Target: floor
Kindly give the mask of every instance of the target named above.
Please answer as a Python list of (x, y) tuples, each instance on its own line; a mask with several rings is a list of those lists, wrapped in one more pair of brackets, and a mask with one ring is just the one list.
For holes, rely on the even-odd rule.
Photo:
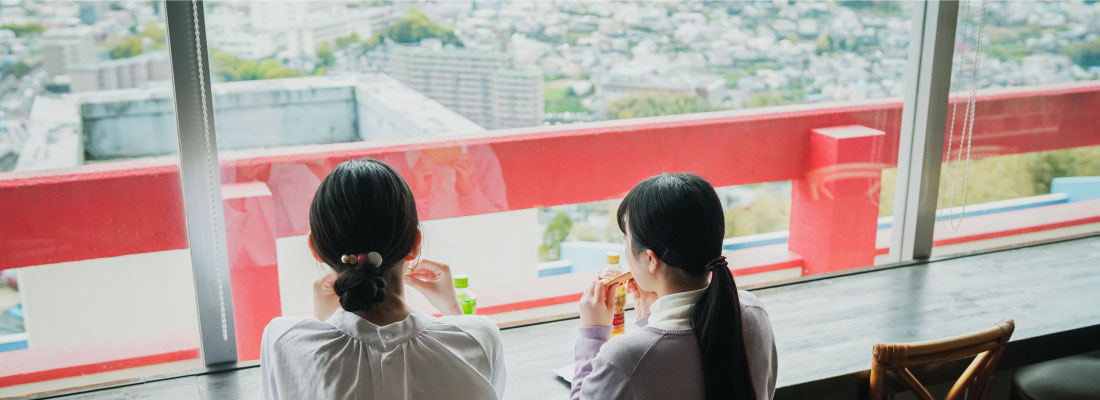
[[(1042, 343), (1068, 342), (1063, 334), (1095, 335), (1100, 325), (1100, 283), (1100, 236), (1081, 239), (813, 281), (753, 291), (762, 300), (772, 319), (780, 360), (777, 398), (799, 398), (819, 382), (831, 382), (846, 390), (855, 390), (851, 381), (863, 379), (860, 374), (869, 367), (871, 346), (876, 343), (928, 340), (961, 334), (992, 326), (1001, 319), (1014, 319), (1017, 327), (1004, 362), (1009, 362), (1013, 352), (1026, 353), (1031, 362), (1044, 358)], [(577, 323), (575, 319), (503, 330), (508, 371), (507, 399), (558, 399), (567, 397), (569, 387), (550, 371), (571, 362)], [(235, 371), (170, 379), (67, 396), (63, 399), (256, 399), (259, 380), (256, 367)]]

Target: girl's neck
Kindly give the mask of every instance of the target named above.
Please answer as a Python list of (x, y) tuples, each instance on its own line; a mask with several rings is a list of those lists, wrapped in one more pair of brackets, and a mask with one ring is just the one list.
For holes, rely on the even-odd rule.
[(392, 275), (398, 279), (390, 278), (387, 282), (387, 288), (385, 297), (383, 301), (373, 306), (367, 311), (357, 311), (353, 313), (358, 316), (377, 326), (383, 326), (402, 321), (406, 319), (413, 311), (406, 305), (403, 293), (404, 286), (402, 281), (400, 271)]
[(708, 276), (705, 274), (701, 276), (692, 276), (679, 268), (668, 267), (669, 269), (661, 280), (658, 281), (656, 291), (659, 297), (663, 297), (667, 295), (691, 291), (706, 288), (709, 283)]

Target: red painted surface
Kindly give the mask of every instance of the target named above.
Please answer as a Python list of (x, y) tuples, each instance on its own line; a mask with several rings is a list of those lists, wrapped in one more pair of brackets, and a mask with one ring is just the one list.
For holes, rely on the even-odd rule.
[(139, 367), (178, 361), (195, 359), (199, 357), (199, 348), (170, 352), (162, 352), (146, 356), (121, 359), (114, 359), (110, 361), (67, 367), (55, 368), (15, 375), (0, 375), (0, 387), (59, 379), (85, 375)]
[(0, 353), (3, 361), (0, 370), (0, 387), (83, 375), (191, 359), (199, 358), (198, 330), (178, 330), (132, 337), (123, 337), (94, 342), (78, 343), (53, 347), (24, 349)]
[(257, 360), (260, 356), (260, 346), (263, 330), (271, 319), (282, 315), (278, 277), (275, 235), (274, 203), (270, 192), (263, 182), (223, 185), (223, 196), (228, 254), (234, 311), (234, 324), (239, 361)]
[(793, 181), (790, 223), (789, 249), (805, 258), (804, 274), (810, 275), (869, 265), (873, 265), (879, 204), (882, 163), (880, 157), (884, 132), (859, 126), (814, 129), (810, 136), (808, 169), (806, 176)]
[(120, 163), (124, 169), (110, 170), (100, 165), (77, 168), (65, 174), (33, 176), (26, 173), (12, 173), (0, 174), (0, 251), (0, 269), (186, 248), (187, 244), (179, 179), (176, 167), (172, 165), (157, 165), (168, 160)]
[[(274, 199), (277, 237), (303, 235), (308, 229), (305, 211), (319, 180), (338, 163), (352, 158), (373, 157), (392, 163), (412, 183), (416, 181), (410, 160), (419, 155), (442, 160), (442, 171), (454, 160), (453, 150), (465, 147), (475, 166), (477, 199), (465, 203), (445, 197), (418, 197), (418, 207), (431, 211), (424, 219), (432, 219), (617, 198), (644, 177), (667, 171), (697, 172), (718, 186), (796, 179), (804, 176), (809, 131), (820, 127), (860, 125), (886, 132), (880, 153), (885, 164), (895, 165), (901, 104), (896, 98), (841, 105), (827, 104), (736, 111), (514, 130), (501, 135), (463, 138), (437, 142), (379, 146), (355, 143), (230, 152), (221, 165), (224, 183), (262, 181), (268, 184)], [(47, 172), (0, 173), (0, 210), (4, 210), (5, 229), (0, 230), (0, 269), (182, 248), (186, 247), (177, 170), (171, 158), (150, 161), (101, 164)], [(995, 91), (978, 96), (974, 143), (984, 157), (1100, 144), (1100, 81)], [(436, 186), (419, 193), (443, 193), (455, 189)], [(94, 209), (71, 205), (75, 197)]]

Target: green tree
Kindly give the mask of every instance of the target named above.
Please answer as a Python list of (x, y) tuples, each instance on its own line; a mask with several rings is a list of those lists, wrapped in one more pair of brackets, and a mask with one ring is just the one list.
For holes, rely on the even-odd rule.
[(342, 49), (358, 43), (360, 42), (360, 37), (357, 32), (350, 33), (350, 35), (338, 38), (335, 41), (336, 47)]
[(552, 260), (560, 259), (560, 246), (567, 238), (573, 226), (573, 221), (564, 211), (558, 211), (556, 215), (550, 221), (544, 233), (542, 244), (540, 246), (540, 252), (546, 255), (547, 259)]
[(1031, 180), (1032, 188), (1036, 195), (1050, 193), (1051, 183), (1054, 178), (1072, 176), (1100, 176), (1100, 147), (1094, 146), (1026, 154), (1027, 167)]
[(725, 228), (725, 237), (731, 237), (765, 233), (784, 230), (788, 229), (790, 217), (790, 195), (786, 193), (782, 195), (771, 190), (763, 189), (755, 189), (756, 199), (751, 205), (744, 207), (732, 208), (724, 212)]
[(18, 37), (22, 37), (28, 34), (41, 34), (46, 30), (41, 24), (33, 23), (28, 23), (26, 24), (6, 24), (0, 25), (0, 30), (11, 30)]
[(331, 44), (326, 41), (319, 44), (316, 51), (316, 55), (319, 61), (318, 67), (327, 67), (333, 65), (334, 61), (333, 49)]
[(115, 45), (110, 52), (110, 57), (113, 59), (118, 59), (134, 57), (143, 53), (143, 38), (139, 36), (126, 36), (119, 40)]
[(299, 77), (304, 75), (302, 72), (285, 67), (273, 59), (266, 59), (261, 62), (241, 59), (231, 54), (222, 52), (212, 47), (210, 53), (212, 67), (214, 76), (220, 81), (224, 82), (239, 81), (273, 79)]
[[(977, 204), (1046, 194), (1050, 193), (1051, 181), (1056, 177), (1079, 176), (1100, 176), (1100, 146), (1090, 146), (1069, 149), (991, 157), (971, 161), (969, 178), (964, 178), (966, 169), (964, 160), (958, 167), (958, 176), (956, 180), (956, 162), (944, 163), (941, 169), (941, 181), (944, 190), (939, 195), (944, 201), (940, 207), (949, 207), (953, 184), (955, 195), (955, 206), (961, 205), (964, 181), (966, 185), (966, 204)], [(880, 216), (888, 216), (892, 214), (896, 176), (896, 169), (884, 169), (881, 189)]]
[(901, 2), (886, 0), (846, 0), (837, 2), (839, 5), (853, 9), (863, 11), (884, 15), (899, 15), (903, 14), (902, 6)]
[(745, 72), (739, 71), (723, 71), (719, 70), (714, 72), (720, 74), (725, 78), (725, 86), (728, 88), (732, 88), (736, 87), (738, 81), (746, 76)]
[(787, 103), (779, 93), (775, 92), (762, 92), (760, 93), (756, 93), (751, 96), (746, 103), (746, 108), (753, 108), (775, 106), (787, 104)]
[(1070, 45), (1065, 48), (1065, 52), (1075, 63), (1084, 68), (1088, 68), (1094, 66), (1100, 66), (1100, 37), (1089, 41)]
[(150, 41), (152, 49), (157, 50), (162, 50), (166, 48), (166, 35), (165, 30), (156, 23), (151, 22), (143, 26), (138, 30), (136, 35), (131, 35), (123, 37), (116, 42), (110, 53), (110, 57), (113, 59), (127, 58), (137, 56), (144, 52), (145, 38)]
[(991, 58), (1003, 60), (1010, 60), (1019, 62), (1021, 60), (1025, 57), (1031, 54), (1031, 50), (1025, 45), (1018, 43), (994, 43), (989, 46), (988, 54)]
[(719, 109), (710, 104), (707, 100), (692, 94), (669, 95), (659, 94), (643, 94), (629, 97), (615, 101), (608, 108), (605, 119), (620, 119), (683, 114), (712, 111)]
[(12, 66), (12, 72), (17, 78), (21, 78), (25, 76), (29, 73), (31, 69), (29, 65), (22, 61), (16, 61)]
[(821, 55), (832, 51), (832, 40), (829, 34), (825, 34), (819, 36), (815, 41), (815, 45), (817, 54)]
[(142, 27), (138, 33), (142, 37), (148, 38), (152, 41), (154, 49), (161, 50), (166, 48), (166, 31), (158, 24), (154, 22), (150, 22)]
[(584, 112), (585, 110), (581, 102), (581, 98), (574, 95), (568, 87), (562, 84), (565, 81), (547, 82), (544, 88), (544, 110), (549, 113), (568, 112)]
[(254, 78), (259, 80), (266, 79), (273, 79), (299, 77), (304, 75), (301, 72), (291, 69), (285, 67), (273, 60), (269, 59), (259, 64)]
[(463, 43), (455, 35), (452, 30), (431, 21), (421, 10), (413, 8), (403, 17), (395, 21), (380, 32), (374, 35), (366, 43), (365, 50), (368, 50), (382, 43), (383, 38), (399, 43), (418, 43), (421, 39), (436, 38), (447, 44), (462, 47)]

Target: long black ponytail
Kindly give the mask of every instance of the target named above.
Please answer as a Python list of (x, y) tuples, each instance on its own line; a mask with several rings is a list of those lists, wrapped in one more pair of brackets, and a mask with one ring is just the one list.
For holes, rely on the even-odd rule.
[(693, 174), (675, 173), (655, 176), (644, 180), (632, 189), (619, 206), (617, 214), (620, 229), (625, 233), (629, 230), (632, 240), (629, 247), (636, 253), (650, 249), (668, 266), (682, 269), (692, 276), (712, 275), (704, 294), (692, 309), (691, 324), (698, 342), (703, 363), (706, 399), (725, 399), (754, 400), (757, 392), (752, 383), (742, 323), (741, 312), (735, 281), (721, 252), (725, 229), (723, 210), (719, 199), (713, 187), (703, 179)]

